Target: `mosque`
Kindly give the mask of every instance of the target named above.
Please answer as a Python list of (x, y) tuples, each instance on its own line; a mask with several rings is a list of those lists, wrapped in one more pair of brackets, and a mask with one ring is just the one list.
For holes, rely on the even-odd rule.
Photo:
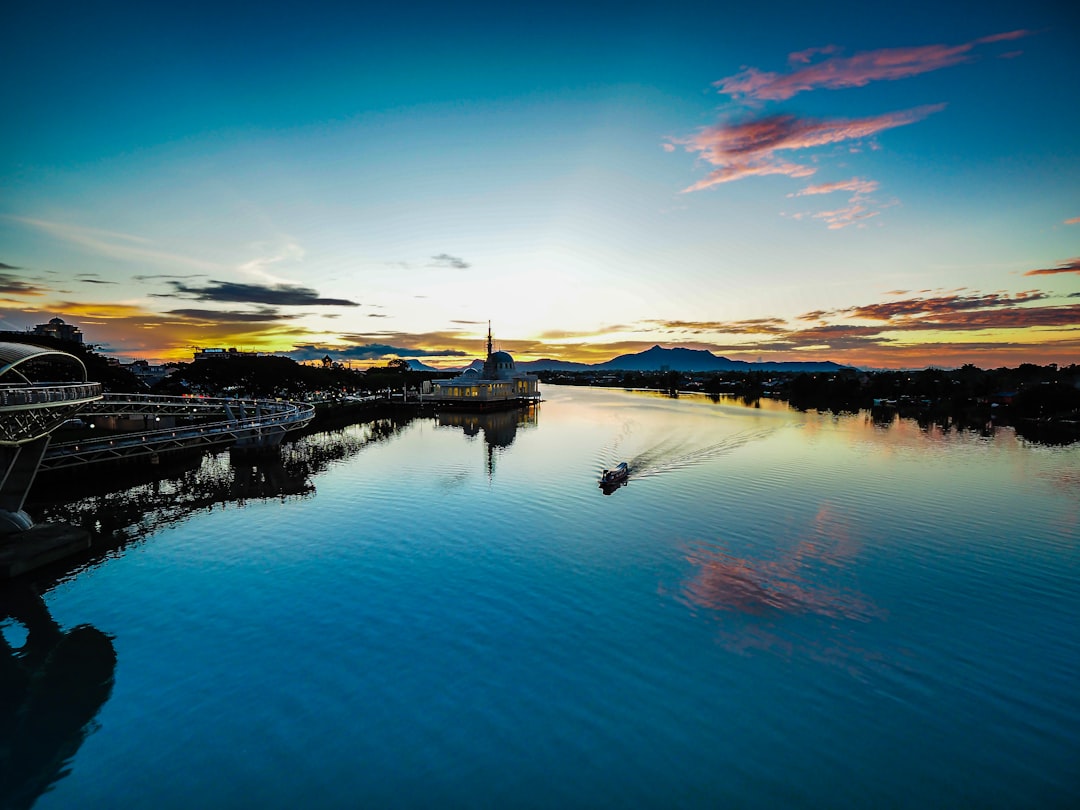
[(80, 329), (76, 326), (67, 323), (59, 317), (55, 317), (46, 324), (41, 324), (34, 326), (31, 334), (50, 337), (62, 341), (81, 344), (83, 343), (83, 335)]
[(461, 374), (451, 379), (424, 382), (424, 398), (435, 403), (473, 410), (488, 410), (528, 404), (539, 401), (538, 376), (516, 371), (513, 357), (505, 351), (493, 351), (491, 330), (489, 325), (487, 344), (487, 358), (481, 371), (471, 366)]

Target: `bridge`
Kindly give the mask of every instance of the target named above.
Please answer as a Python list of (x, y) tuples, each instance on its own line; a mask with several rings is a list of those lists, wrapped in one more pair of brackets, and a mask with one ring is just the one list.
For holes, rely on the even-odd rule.
[[(0, 536), (32, 530), (34, 521), (22, 509), (38, 471), (69, 468), (111, 460), (145, 457), (154, 462), (160, 454), (178, 450), (228, 446), (244, 448), (277, 446), (287, 432), (307, 425), (314, 416), (314, 405), (275, 400), (118, 394), (104, 394), (101, 384), (87, 381), (86, 368), (80, 359), (66, 352), (27, 344), (0, 343)], [(103, 434), (50, 444), (52, 432), (77, 416)]]
[(85, 365), (78, 358), (65, 352), (24, 344), (0, 343), (0, 534), (29, 529), (34, 525), (22, 508), (49, 442), (50, 433), (88, 404), (103, 397), (102, 385), (87, 381)]
[[(278, 446), (286, 433), (306, 426), (314, 416), (314, 406), (290, 401), (185, 396), (105, 394), (82, 409), (79, 417), (89, 424), (117, 420), (131, 424), (142, 420), (145, 429), (50, 444), (41, 461), (41, 470), (53, 470), (118, 459), (144, 457), (154, 460), (162, 453), (184, 449), (229, 446), (241, 448)], [(156, 427), (162, 420), (199, 421), (163, 428)]]

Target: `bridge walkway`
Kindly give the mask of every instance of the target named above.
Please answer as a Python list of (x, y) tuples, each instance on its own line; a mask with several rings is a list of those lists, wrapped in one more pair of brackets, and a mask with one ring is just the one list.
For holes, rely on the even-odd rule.
[(165, 417), (187, 418), (221, 416), (217, 421), (108, 435), (50, 444), (41, 461), (41, 470), (56, 470), (105, 461), (154, 455), (175, 450), (220, 446), (257, 447), (273, 446), (280, 443), (286, 433), (306, 426), (315, 415), (314, 405), (278, 400), (114, 394), (105, 394), (101, 399), (87, 406), (79, 416), (91, 422), (98, 417), (122, 417), (141, 416), (155, 420)]

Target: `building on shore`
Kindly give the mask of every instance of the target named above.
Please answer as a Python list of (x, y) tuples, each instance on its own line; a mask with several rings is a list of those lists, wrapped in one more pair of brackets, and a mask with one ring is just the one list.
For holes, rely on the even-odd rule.
[(136, 360), (129, 364), (119, 363), (120, 367), (127, 370), (149, 387), (151, 387), (164, 380), (177, 370), (163, 364), (153, 364), (145, 360)]
[(215, 348), (197, 348), (193, 355), (193, 360), (198, 361), (232, 359), (246, 357), (257, 357), (260, 353), (253, 351), (249, 352), (245, 351), (240, 351), (233, 347), (227, 349), (214, 347)]
[(487, 344), (487, 358), (482, 369), (469, 368), (459, 375), (449, 379), (424, 382), (424, 399), (443, 405), (474, 410), (485, 410), (531, 404), (540, 400), (537, 376), (517, 371), (512, 356), (505, 351), (493, 351), (491, 330), (489, 325)]
[(48, 323), (36, 325), (31, 334), (50, 337), (62, 341), (83, 344), (83, 334), (78, 327), (67, 323), (58, 317), (54, 317)]

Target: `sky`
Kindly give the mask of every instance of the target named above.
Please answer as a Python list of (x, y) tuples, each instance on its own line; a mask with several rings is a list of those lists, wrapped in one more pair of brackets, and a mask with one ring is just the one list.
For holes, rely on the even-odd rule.
[(498, 345), (520, 361), (547, 358), (594, 363), (657, 345), (703, 349), (738, 360), (830, 360), (869, 369), (1080, 363), (1080, 5), (1060, 2), (806, 3), (407, 3), (43, 2), (3, 4), (0, 59), (0, 329), (23, 330), (57, 316), (81, 328), (87, 342), (120, 359), (189, 360), (196, 347), (232, 347), (370, 366), (401, 358), (452, 368), (483, 354), (489, 320)]

